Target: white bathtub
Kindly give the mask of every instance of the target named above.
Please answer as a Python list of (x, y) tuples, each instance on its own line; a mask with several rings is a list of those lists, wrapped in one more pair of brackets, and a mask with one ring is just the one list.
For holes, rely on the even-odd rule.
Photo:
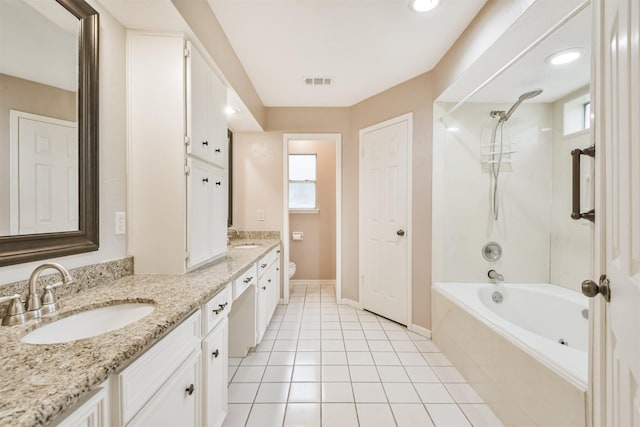
[[(576, 292), (548, 284), (435, 283), (433, 287), (433, 338), (436, 343), (503, 421), (507, 425), (584, 425), (584, 402), (587, 385), (587, 358), (588, 322), (582, 312), (589, 307), (587, 298)], [(492, 294), (497, 291), (502, 295), (502, 303), (492, 301)], [(560, 344), (560, 339), (568, 345)]]
[[(582, 390), (586, 390), (588, 364), (587, 359), (588, 321), (581, 313), (588, 308), (588, 300), (585, 296), (558, 286), (547, 284), (510, 284), (436, 283), (434, 288), (465, 309), (472, 315), (489, 326)], [(492, 300), (492, 294), (497, 291), (503, 295), (503, 302), (497, 303)], [(559, 344), (562, 338), (568, 345)]]

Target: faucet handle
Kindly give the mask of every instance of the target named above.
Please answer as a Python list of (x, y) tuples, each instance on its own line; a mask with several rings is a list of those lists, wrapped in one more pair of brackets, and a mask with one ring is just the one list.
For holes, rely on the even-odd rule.
[(10, 296), (0, 297), (0, 303), (8, 302), (9, 301), (11, 302), (6, 312), (5, 316), (2, 320), (2, 325), (8, 326), (9, 325), (22, 324), (26, 322), (25, 308), (21, 298), (20, 294), (15, 294)]
[(54, 312), (60, 308), (60, 304), (53, 293), (52, 290), (62, 285), (66, 284), (73, 283), (73, 279), (69, 280), (65, 280), (49, 285), (45, 286), (43, 293), (41, 297), (41, 314), (49, 314)]

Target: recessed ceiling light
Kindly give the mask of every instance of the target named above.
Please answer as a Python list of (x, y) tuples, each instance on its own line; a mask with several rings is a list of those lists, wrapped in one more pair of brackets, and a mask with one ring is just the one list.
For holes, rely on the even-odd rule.
[(227, 105), (224, 110), (226, 115), (229, 116), (236, 114), (240, 111), (239, 110), (233, 106)]
[(411, 9), (416, 12), (427, 12), (432, 10), (436, 8), (440, 4), (441, 0), (410, 0), (409, 4)]
[(579, 48), (573, 48), (557, 52), (547, 58), (547, 62), (553, 65), (562, 65), (570, 63), (581, 57), (581, 53)]

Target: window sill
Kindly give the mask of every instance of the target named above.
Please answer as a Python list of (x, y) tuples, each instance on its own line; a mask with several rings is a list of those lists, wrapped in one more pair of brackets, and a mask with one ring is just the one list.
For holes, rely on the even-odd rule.
[(319, 209), (315, 208), (317, 209), (289, 209), (289, 213), (292, 214), (317, 214), (319, 213)]

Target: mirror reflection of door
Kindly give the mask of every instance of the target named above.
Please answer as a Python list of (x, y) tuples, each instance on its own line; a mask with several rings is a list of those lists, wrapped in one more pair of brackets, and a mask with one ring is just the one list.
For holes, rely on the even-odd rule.
[(12, 165), (18, 165), (17, 173), (11, 173), (11, 209), (10, 216), (11, 234), (16, 235), (78, 230), (78, 136), (76, 123), (17, 111), (11, 111), (11, 129), (10, 134)]

